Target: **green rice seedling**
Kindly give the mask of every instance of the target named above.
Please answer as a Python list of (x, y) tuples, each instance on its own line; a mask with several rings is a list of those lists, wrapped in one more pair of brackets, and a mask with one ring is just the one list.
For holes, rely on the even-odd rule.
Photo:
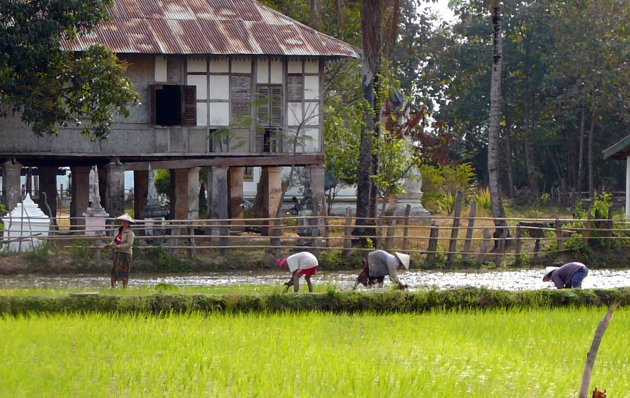
[[(219, 397), (427, 397), (530, 397), (535, 396), (574, 397), (579, 390), (584, 363), (596, 328), (607, 308), (576, 309), (448, 312), (438, 311), (421, 314), (378, 314), (342, 315), (329, 313), (237, 314), (166, 314), (161, 316), (131, 315), (37, 315), (0, 318), (0, 396), (43, 397), (49, 396), (126, 397), (202, 396)], [(610, 396), (623, 397), (630, 391), (630, 310), (621, 307), (616, 312), (600, 347), (591, 383), (607, 390)]]

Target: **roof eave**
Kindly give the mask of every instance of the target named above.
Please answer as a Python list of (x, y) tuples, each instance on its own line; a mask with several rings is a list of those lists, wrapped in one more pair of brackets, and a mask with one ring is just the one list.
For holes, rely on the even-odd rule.
[(610, 159), (618, 159), (622, 160), (630, 156), (630, 135), (627, 136), (603, 151), (603, 157), (605, 160)]

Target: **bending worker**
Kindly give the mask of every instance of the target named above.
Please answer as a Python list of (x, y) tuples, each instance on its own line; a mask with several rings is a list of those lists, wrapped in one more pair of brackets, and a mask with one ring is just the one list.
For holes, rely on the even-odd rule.
[(571, 262), (559, 267), (547, 267), (543, 279), (544, 282), (552, 281), (558, 289), (569, 288), (581, 288), (583, 279), (588, 275), (588, 268), (583, 264), (579, 262)]
[(278, 265), (282, 268), (288, 269), (292, 274), (291, 279), (287, 282), (284, 283), (286, 292), (290, 286), (294, 286), (294, 292), (299, 292), (299, 280), (303, 274), (308, 286), (309, 292), (313, 293), (313, 287), (311, 281), (311, 276), (317, 274), (318, 264), (318, 260), (314, 255), (308, 252), (304, 251), (292, 255), (286, 258), (278, 259)]
[(410, 256), (403, 253), (395, 252), (394, 256), (382, 250), (377, 250), (369, 253), (367, 259), (364, 263), (364, 267), (362, 271), (358, 276), (353, 288), (354, 291), (359, 283), (368, 286), (378, 285), (379, 287), (383, 287), (384, 276), (388, 275), (392, 283), (396, 283), (402, 289), (408, 288), (399, 279), (397, 275), (397, 269), (401, 266), (408, 270), (409, 268)]

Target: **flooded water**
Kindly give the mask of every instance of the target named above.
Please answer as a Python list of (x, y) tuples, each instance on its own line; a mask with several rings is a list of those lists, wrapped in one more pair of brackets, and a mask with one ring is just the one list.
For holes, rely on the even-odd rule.
[[(465, 287), (482, 287), (492, 289), (519, 290), (531, 290), (555, 288), (551, 282), (542, 282), (543, 270), (539, 269), (533, 270), (484, 271), (465, 272), (459, 271), (424, 271), (414, 270), (399, 273), (400, 279), (410, 286), (411, 290), (427, 288), (446, 289)], [(193, 286), (211, 286), (257, 284), (279, 285), (289, 279), (289, 273), (270, 271), (235, 271), (221, 273), (165, 275), (132, 274), (129, 282), (130, 286), (153, 286), (163, 281), (182, 287)], [(102, 288), (109, 286), (109, 274), (100, 275), (69, 275), (49, 276), (27, 275), (0, 275), (0, 289), (24, 287)], [(630, 270), (591, 270), (583, 283), (583, 288), (603, 288), (630, 287)], [(324, 272), (316, 275), (313, 279), (315, 284), (337, 285), (341, 290), (350, 289), (353, 285), (358, 272)], [(385, 288), (391, 283), (386, 277)]]

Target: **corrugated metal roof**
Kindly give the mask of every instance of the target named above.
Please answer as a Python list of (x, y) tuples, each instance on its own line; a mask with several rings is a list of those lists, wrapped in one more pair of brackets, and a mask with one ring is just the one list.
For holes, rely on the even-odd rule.
[(93, 44), (103, 44), (115, 53), (182, 54), (251, 55), (323, 56), (336, 57), (360, 57), (360, 50), (349, 44), (308, 27), (253, 0), (114, 0), (114, 4), (109, 10), (112, 21), (99, 27), (92, 33), (72, 41), (63, 41), (62, 46), (69, 51), (83, 51)]

